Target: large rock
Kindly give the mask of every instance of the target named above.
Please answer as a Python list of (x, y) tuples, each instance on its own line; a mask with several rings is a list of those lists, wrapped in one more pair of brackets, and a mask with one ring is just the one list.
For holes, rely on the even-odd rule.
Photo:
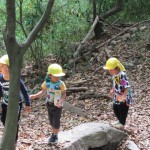
[(96, 149), (101, 150), (116, 150), (119, 143), (123, 140), (126, 135), (125, 132), (121, 131), (111, 127), (109, 124), (94, 122), (90, 122), (92, 123), (84, 123), (76, 127), (71, 130), (67, 131), (61, 131), (59, 134), (59, 142), (64, 144), (64, 146), (63, 150), (92, 150)]

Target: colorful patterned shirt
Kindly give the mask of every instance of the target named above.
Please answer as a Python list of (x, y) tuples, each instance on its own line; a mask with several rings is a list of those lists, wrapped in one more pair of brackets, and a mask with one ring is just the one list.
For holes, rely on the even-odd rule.
[(132, 95), (130, 85), (128, 80), (127, 77), (126, 73), (122, 71), (119, 71), (121, 72), (117, 75), (113, 75), (112, 79), (113, 79), (114, 96), (114, 100), (113, 98), (114, 103), (118, 103), (116, 99), (116, 95), (118, 94), (122, 95), (127, 87), (128, 89), (128, 90), (126, 102), (129, 104), (133, 103), (132, 102)]
[(65, 91), (66, 89), (66, 87), (63, 81), (59, 80), (58, 82), (53, 82), (49, 80), (50, 81), (44, 81), (41, 87), (43, 87), (41, 88), (47, 91), (47, 97), (46, 102), (49, 102), (54, 103), (54, 94), (56, 90), (61, 90), (61, 92)]
[[(0, 74), (0, 97), (2, 98), (2, 102), (7, 105), (8, 105), (9, 88), (9, 80), (6, 80), (4, 79), (2, 74)], [(27, 89), (22, 80), (20, 80), (20, 95), (19, 102), (22, 102), (24, 97), (26, 105), (26, 106), (30, 106), (30, 102), (29, 95)]]

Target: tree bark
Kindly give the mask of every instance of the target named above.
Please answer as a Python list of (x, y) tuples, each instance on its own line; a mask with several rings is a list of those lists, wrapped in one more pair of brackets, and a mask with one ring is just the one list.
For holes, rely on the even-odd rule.
[(96, 4), (96, 0), (93, 0), (93, 22), (95, 20), (97, 13)]

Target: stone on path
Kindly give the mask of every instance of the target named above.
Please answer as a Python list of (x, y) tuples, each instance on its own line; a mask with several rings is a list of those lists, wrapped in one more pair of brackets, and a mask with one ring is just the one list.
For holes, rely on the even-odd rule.
[(120, 130), (118, 130), (110, 126), (109, 124), (96, 122), (92, 122), (88, 123), (84, 123), (80, 125), (75, 127), (71, 130), (65, 131), (61, 131), (59, 134), (59, 143), (63, 143), (64, 147), (63, 150), (88, 150), (96, 148), (100, 148), (104, 150), (113, 150), (117, 149), (118, 144), (126, 137), (126, 133)]

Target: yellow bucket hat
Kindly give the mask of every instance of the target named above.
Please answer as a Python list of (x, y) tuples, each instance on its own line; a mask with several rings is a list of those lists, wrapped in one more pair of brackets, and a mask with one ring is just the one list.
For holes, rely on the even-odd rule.
[(9, 60), (8, 55), (3, 55), (0, 59), (0, 63), (3, 64), (10, 66), (9, 65)]
[(62, 67), (58, 64), (52, 64), (50, 65), (49, 65), (47, 74), (50, 74), (56, 77), (66, 76), (65, 75), (65, 74), (62, 69)]
[(103, 68), (107, 70), (111, 70), (117, 68), (115, 67), (119, 67), (121, 71), (125, 71), (125, 68), (120, 62), (117, 58), (113, 57), (111, 58), (109, 58), (106, 63), (106, 64)]

